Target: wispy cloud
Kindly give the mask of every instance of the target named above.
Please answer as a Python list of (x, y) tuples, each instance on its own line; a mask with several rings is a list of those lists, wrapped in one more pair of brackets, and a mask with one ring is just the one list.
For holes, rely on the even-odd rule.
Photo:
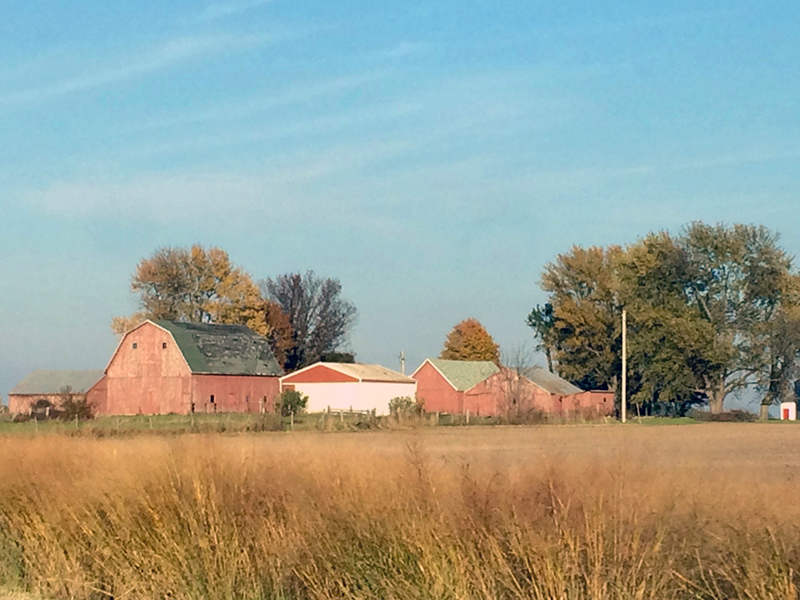
[(379, 59), (391, 59), (402, 58), (423, 53), (428, 49), (428, 45), (422, 42), (402, 42), (396, 46), (387, 50), (380, 51), (375, 54), (375, 57)]
[(234, 213), (257, 217), (306, 218), (312, 221), (322, 217), (321, 210), (331, 198), (328, 188), (350, 188), (361, 169), (373, 163), (410, 150), (412, 145), (406, 141), (387, 141), (329, 147), (317, 152), (304, 151), (276, 158), (258, 172), (239, 173), (192, 170), (135, 176), (128, 180), (114, 181), (93, 180), (57, 182), (44, 189), (29, 194), (27, 200), (32, 206), (49, 214), (74, 216), (117, 217), (166, 223), (195, 218), (201, 221)]
[(400, 102), (387, 105), (375, 105), (370, 107), (334, 113), (326, 116), (276, 124), (272, 123), (245, 128), (239, 127), (221, 132), (196, 136), (171, 138), (166, 141), (146, 144), (139, 146), (126, 146), (125, 151), (135, 160), (157, 156), (167, 156), (228, 147), (312, 136), (329, 136), (340, 134), (348, 129), (369, 124), (383, 129), (392, 124), (419, 114), (423, 107), (419, 103), (407, 102)]
[(249, 117), (282, 106), (301, 104), (323, 98), (329, 98), (334, 95), (362, 87), (379, 80), (387, 75), (387, 71), (375, 71), (365, 73), (346, 75), (317, 82), (296, 86), (286, 90), (268, 95), (237, 100), (188, 114), (153, 119), (134, 126), (137, 130), (224, 121), (233, 121)]
[(198, 20), (207, 21), (211, 21), (240, 14), (262, 6), (275, 0), (229, 0), (231, 1), (208, 3), (198, 16)]
[[(28, 195), (27, 202), (36, 209), (55, 216), (113, 219), (127, 222), (171, 224), (178, 222), (198, 225), (219, 221), (230, 228), (278, 228), (280, 223), (301, 221), (309, 227), (347, 227), (349, 231), (404, 231), (408, 236), (443, 223), (506, 227), (543, 219), (542, 208), (546, 205), (547, 221), (553, 222), (579, 214), (586, 202), (603, 203), (609, 211), (619, 210), (620, 222), (642, 221), (640, 227), (675, 226), (697, 216), (689, 206), (672, 207), (668, 193), (642, 196), (650, 178), (680, 171), (738, 164), (738, 159), (726, 157), (671, 164), (573, 170), (507, 171), (501, 158), (480, 155), (437, 162), (405, 163), (402, 159), (419, 151), (419, 139), (343, 145), (278, 157), (245, 172), (192, 170), (134, 175), (129, 179), (60, 181)], [(739, 216), (753, 208), (753, 198), (745, 193), (738, 198), (699, 198), (695, 206), (711, 206), (714, 201), (721, 209), (731, 202)], [(415, 243), (425, 243), (423, 233)]]
[[(161, 143), (128, 144), (118, 163), (129, 166), (158, 159), (159, 169), (184, 153), (201, 152), (226, 146), (296, 138), (302, 143), (255, 145), (247, 167), (237, 167), (235, 172), (177, 166), (172, 174), (133, 173), (118, 179), (87, 177), (58, 181), (29, 195), (27, 200), (40, 210), (53, 214), (120, 217), (165, 222), (190, 214), (200, 219), (251, 210), (262, 216), (284, 201), (294, 208), (284, 215), (289, 219), (301, 211), (312, 221), (321, 218), (325, 202), (341, 201), (343, 211), (361, 209), (377, 197), (384, 206), (394, 196), (400, 206), (411, 197), (425, 198), (424, 203), (442, 197), (474, 197), (474, 189), (496, 190), (500, 164), (479, 170), (476, 165), (437, 168), (432, 175), (421, 169), (458, 149), (456, 160), (491, 154), (490, 148), (503, 143), (513, 122), (515, 132), (547, 126), (554, 121), (552, 102), (545, 98), (535, 106), (531, 99), (524, 103), (526, 119), (535, 113), (541, 117), (530, 122), (520, 119), (522, 101), (515, 90), (515, 74), (446, 79), (435, 83), (430, 89), (390, 102), (362, 102), (344, 111), (325, 110), (316, 117), (263, 119), (234, 128), (227, 126), (219, 133), (196, 127), (203, 135), (172, 135)], [(370, 76), (354, 76), (290, 90), (270, 101), (292, 102), (304, 97), (330, 97), (331, 90), (359, 88)], [(190, 121), (230, 118), (228, 106), (189, 116)], [(263, 108), (269, 101), (237, 108), (239, 115)], [(420, 194), (420, 180), (431, 182), (430, 190)]]
[(540, 177), (557, 185), (567, 181), (574, 185), (591, 187), (602, 181), (607, 181), (651, 176), (661, 174), (670, 174), (728, 168), (800, 158), (800, 149), (785, 148), (787, 149), (762, 151), (758, 149), (686, 159), (653, 161), (617, 167), (592, 167), (564, 170), (532, 175), (535, 177)]
[(0, 93), (0, 110), (22, 107), (89, 90), (111, 84), (137, 79), (161, 71), (173, 68), (185, 63), (205, 57), (241, 50), (281, 40), (285, 36), (281, 34), (260, 34), (256, 35), (222, 35), (188, 36), (171, 39), (108, 67), (84, 73), (52, 83), (13, 92)]

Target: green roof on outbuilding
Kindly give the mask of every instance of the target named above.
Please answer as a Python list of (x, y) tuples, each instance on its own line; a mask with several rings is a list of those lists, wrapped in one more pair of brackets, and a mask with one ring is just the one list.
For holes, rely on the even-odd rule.
[(54, 395), (69, 387), (73, 393), (81, 394), (86, 392), (104, 376), (103, 370), (90, 370), (80, 371), (60, 370), (56, 371), (46, 370), (37, 370), (32, 372), (11, 390), (10, 395)]
[(463, 361), (439, 359), (428, 359), (458, 391), (465, 391), (470, 389), (500, 371), (497, 365), (491, 361)]
[(267, 340), (244, 325), (229, 325), (180, 322), (159, 320), (152, 322), (171, 333), (189, 366), (192, 373), (205, 374), (281, 376), (283, 372), (274, 355)]

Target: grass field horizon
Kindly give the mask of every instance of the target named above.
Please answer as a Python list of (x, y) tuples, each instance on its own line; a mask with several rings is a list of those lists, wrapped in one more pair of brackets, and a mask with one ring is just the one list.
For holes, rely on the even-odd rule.
[[(427, 413), (421, 416), (405, 417), (398, 419), (390, 415), (377, 416), (343, 410), (330, 413), (301, 413), (292, 421), (273, 412), (261, 413), (216, 413), (140, 415), (102, 415), (77, 421), (57, 419), (37, 419), (31, 416), (0, 413), (0, 436), (8, 434), (33, 435), (63, 434), (68, 436), (105, 437), (144, 435), (169, 435), (213, 433), (238, 433), (292, 431), (348, 432), (370, 430), (388, 430), (439, 427), (463, 427), (467, 426), (596, 425), (623, 426), (614, 416), (534, 413), (517, 417), (499, 416), (490, 417)], [(700, 418), (707, 413), (693, 413), (682, 417), (670, 417), (629, 415), (627, 425), (687, 425), (709, 420)], [(796, 422), (768, 419), (767, 423), (789, 425)], [(734, 415), (733, 421), (743, 420), (732, 411), (720, 416)]]
[(42, 598), (316, 598), (533, 598), (754, 598), (796, 598), (800, 563), (800, 508), (796, 501), (800, 471), (800, 429), (759, 423), (704, 423), (693, 426), (621, 426), (447, 427), (321, 435), (317, 433), (115, 437), (102, 439), (48, 434), (0, 437), (0, 568), (0, 591)]

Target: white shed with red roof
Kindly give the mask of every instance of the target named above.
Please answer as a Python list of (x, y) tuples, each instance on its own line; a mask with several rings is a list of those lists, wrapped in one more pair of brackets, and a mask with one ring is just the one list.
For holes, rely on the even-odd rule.
[(318, 362), (281, 378), (281, 390), (293, 389), (309, 397), (307, 412), (321, 412), (328, 409), (337, 410), (374, 411), (378, 414), (388, 414), (390, 400), (396, 397), (407, 397), (414, 398), (416, 391), (416, 382), (413, 378), (379, 365), (344, 363)]

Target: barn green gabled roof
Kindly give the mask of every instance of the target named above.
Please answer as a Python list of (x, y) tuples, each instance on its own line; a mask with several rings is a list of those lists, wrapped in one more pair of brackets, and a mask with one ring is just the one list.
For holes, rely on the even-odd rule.
[(449, 382), (459, 391), (466, 391), (485, 380), (496, 373), (500, 370), (494, 362), (490, 361), (462, 361), (439, 359), (428, 359), (435, 368), (440, 371)]
[(81, 394), (86, 392), (104, 376), (104, 370), (68, 371), (37, 370), (32, 372), (11, 390), (10, 395), (49, 395), (58, 394), (68, 386), (73, 393)]
[(203, 374), (252, 375), (280, 376), (284, 373), (276, 360), (267, 340), (244, 325), (227, 325), (179, 322), (158, 320), (153, 322), (171, 334), (187, 362), (192, 373)]

